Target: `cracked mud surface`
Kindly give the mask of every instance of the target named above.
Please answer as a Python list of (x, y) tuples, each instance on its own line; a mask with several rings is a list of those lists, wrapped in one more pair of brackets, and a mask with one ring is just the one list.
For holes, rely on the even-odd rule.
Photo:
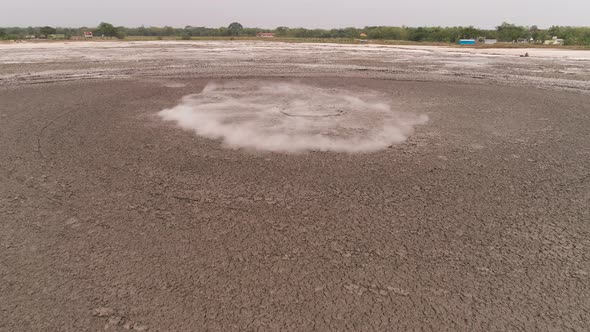
[[(522, 64), (524, 75), (512, 69), (513, 80), (479, 79), (469, 80), (433, 71), (390, 74), (407, 68), (371, 55), (374, 66), (361, 71), (345, 66), (356, 49), (325, 46), (326, 57), (301, 44), (300, 53), (277, 50), (277, 58), (267, 49), (244, 60), (232, 60), (231, 42), (217, 48), (197, 43), (174, 54), (165, 46), (135, 45), (136, 57), (152, 59), (140, 63), (106, 56), (126, 49), (90, 51), (84, 54), (103, 57), (92, 63), (71, 58), (55, 59), (57, 50), (20, 50), (12, 60), (28, 59), (30, 63), (0, 63), (0, 275), (0, 331), (98, 331), (284, 330), (585, 331), (590, 324), (590, 121), (587, 60), (545, 58), (530, 60), (545, 68), (581, 67), (575, 75), (555, 73), (530, 74), (530, 64)], [(158, 111), (176, 106), (184, 96), (201, 91), (211, 80), (236, 82), (243, 78), (292, 82), (325, 88), (375, 91), (389, 96), (407, 111), (430, 117), (406, 142), (369, 154), (319, 152), (292, 154), (227, 149), (217, 140), (204, 139), (158, 118)], [(406, 57), (406, 65), (437, 64), (436, 59)], [(113, 72), (112, 77), (74, 77), (74, 69), (90, 73)], [(497, 74), (491, 66), (469, 68), (487, 77)], [(300, 65), (315, 60), (323, 65), (320, 69)], [(292, 55), (284, 65), (275, 65), (284, 53)], [(155, 60), (154, 49), (170, 57)], [(166, 70), (176, 61), (179, 67)]]

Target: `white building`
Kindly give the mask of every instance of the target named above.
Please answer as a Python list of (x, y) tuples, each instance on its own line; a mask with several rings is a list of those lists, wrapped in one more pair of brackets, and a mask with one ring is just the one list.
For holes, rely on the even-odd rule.
[(554, 37), (550, 40), (547, 40), (543, 43), (546, 45), (564, 45), (564, 40), (562, 39), (557, 38), (557, 36), (552, 36)]

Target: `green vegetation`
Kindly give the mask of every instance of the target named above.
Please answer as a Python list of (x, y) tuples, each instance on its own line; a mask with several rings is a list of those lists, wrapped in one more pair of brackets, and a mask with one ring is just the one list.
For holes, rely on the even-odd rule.
[(371, 26), (363, 28), (315, 29), (280, 27), (273, 29), (248, 28), (237, 22), (233, 22), (226, 27), (215, 28), (188, 26), (181, 28), (175, 28), (170, 26), (160, 27), (147, 27), (143, 26), (134, 28), (116, 27), (109, 23), (102, 22), (95, 28), (73, 28), (29, 27), (25, 28), (15, 27), (8, 27), (0, 29), (0, 39), (46, 38), (51, 35), (64, 35), (66, 39), (75, 36), (82, 36), (84, 31), (92, 31), (95, 37), (141, 39), (148, 36), (154, 39), (173, 39), (188, 40), (206, 37), (211, 38), (236, 37), (244, 38), (253, 37), (260, 32), (272, 32), (281, 39), (312, 39), (321, 41), (350, 40), (360, 38), (361, 34), (366, 34), (368, 40), (389, 41), (443, 43), (455, 43), (462, 38), (472, 38), (477, 39), (494, 38), (501, 42), (509, 42), (532, 39), (537, 43), (541, 43), (555, 36), (564, 40), (565, 45), (577, 45), (590, 46), (590, 27), (580, 27), (554, 26), (547, 29), (541, 29), (536, 26), (526, 27), (508, 23), (503, 23), (494, 29), (480, 29), (472, 26), (466, 27), (415, 27)]
[(44, 26), (39, 29), (41, 35), (47, 37), (50, 35), (52, 35), (57, 33), (57, 31), (55, 28), (47, 26)]
[(240, 23), (236, 22), (232, 22), (228, 27), (229, 32), (231, 36), (239, 36), (241, 31), (243, 30), (243, 26)]
[(121, 39), (125, 37), (125, 28), (123, 27), (115, 27), (111, 24), (109, 23), (101, 22), (97, 28), (95, 29), (94, 34), (98, 36), (113, 37), (115, 37)]

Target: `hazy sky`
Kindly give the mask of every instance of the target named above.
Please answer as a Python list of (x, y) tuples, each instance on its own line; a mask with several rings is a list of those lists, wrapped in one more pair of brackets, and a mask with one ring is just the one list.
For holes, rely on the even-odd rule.
[(487, 28), (496, 26), (504, 21), (524, 25), (537, 25), (544, 28), (553, 25), (565, 25), (590, 26), (590, 0), (373, 0), (292, 0), (288, 1), (272, 0), (167, 0), (163, 1), (143, 0), (39, 0), (19, 1), (2, 0), (0, 12), (0, 26), (37, 26), (44, 25), (68, 27), (95, 26), (102, 21), (128, 26), (168, 26), (183, 27), (187, 25), (215, 27), (226, 26), (233, 21), (237, 21), (249, 27), (273, 28), (281, 25), (293, 27), (314, 27), (318, 28), (379, 25), (439, 26), (470, 25)]

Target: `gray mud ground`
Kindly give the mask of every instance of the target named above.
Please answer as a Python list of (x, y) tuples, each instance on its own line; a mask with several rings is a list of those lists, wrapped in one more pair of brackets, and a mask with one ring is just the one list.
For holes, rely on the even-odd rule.
[[(523, 60), (512, 50), (449, 50), (443, 49), (263, 43), (94, 43), (0, 45), (0, 331), (81, 331), (116, 330), (185, 331), (365, 330), (486, 331), (587, 331), (590, 324), (590, 62), (589, 52), (543, 50)], [(159, 110), (176, 106), (183, 96), (200, 91), (208, 82), (244, 79), (303, 83), (319, 87), (377, 91), (388, 96), (406, 111), (430, 116), (406, 142), (378, 152), (363, 154), (316, 152), (289, 154), (227, 149), (218, 141), (201, 138), (155, 116)]]

